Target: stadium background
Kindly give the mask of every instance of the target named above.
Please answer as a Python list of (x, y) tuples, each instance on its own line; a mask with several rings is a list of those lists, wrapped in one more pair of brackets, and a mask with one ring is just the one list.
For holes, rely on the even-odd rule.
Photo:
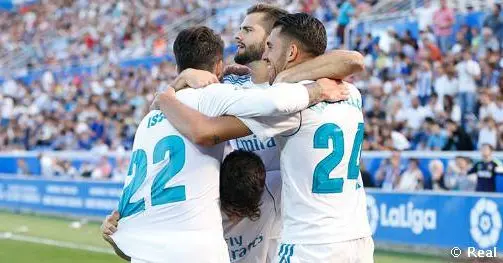
[[(235, 48), (232, 40), (246, 9), (253, 1), (180, 0), (134, 1), (89, 0), (25, 1), (0, 0), (0, 238), (0, 262), (118, 262), (100, 238), (98, 222), (115, 207), (128, 166), (128, 156), (137, 124), (146, 111), (155, 91), (163, 89), (176, 75), (170, 46), (179, 30), (192, 25), (207, 24), (223, 34), (229, 63)], [(499, 151), (503, 150), (503, 85), (501, 51), (503, 25), (500, 14), (496, 15), (492, 1), (447, 0), (455, 16), (455, 22), (442, 32), (437, 31), (433, 14), (439, 7), (439, 1), (355, 1), (356, 15), (348, 19), (344, 13), (349, 2), (342, 0), (278, 0), (273, 2), (292, 12), (301, 11), (313, 14), (325, 23), (329, 38), (329, 48), (346, 48), (358, 50), (365, 56), (366, 72), (351, 79), (362, 91), (366, 118), (366, 132), (361, 167), (368, 193), (368, 211), (376, 242), (376, 262), (454, 262), (449, 252), (453, 246), (503, 250), (501, 238), (503, 199), (500, 193), (475, 192), (475, 185), (467, 179), (466, 172), (480, 157), (480, 146), (486, 142)], [(396, 178), (405, 178), (411, 175), (423, 177), (424, 185), (397, 183)], [(347, 24), (344, 33), (344, 45), (336, 36), (338, 24)], [(471, 50), (473, 60), (462, 61), (463, 49)], [(503, 181), (497, 178), (496, 192), (503, 192)], [(503, 160), (503, 152), (495, 152), (495, 160)], [(480, 73), (476, 78), (466, 72), (476, 73), (479, 67)]]

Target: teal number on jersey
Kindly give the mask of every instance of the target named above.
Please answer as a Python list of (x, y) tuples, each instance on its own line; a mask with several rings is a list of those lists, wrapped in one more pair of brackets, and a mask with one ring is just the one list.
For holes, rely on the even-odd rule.
[(338, 178), (330, 179), (329, 176), (330, 172), (341, 162), (344, 152), (344, 147), (343, 132), (338, 125), (331, 123), (324, 124), (316, 130), (313, 141), (313, 147), (316, 149), (329, 149), (329, 139), (332, 139), (333, 151), (319, 163), (315, 168), (313, 176), (313, 180), (312, 193), (342, 193), (344, 178)]
[[(147, 157), (145, 151), (141, 149), (139, 149), (133, 152), (129, 166), (127, 176), (133, 176), (133, 178), (129, 185), (124, 189), (122, 196), (119, 203), (119, 212), (122, 217), (126, 217), (135, 214), (144, 210), (145, 208), (145, 203), (143, 199), (130, 204), (130, 200), (134, 194), (139, 188), (145, 180), (147, 172)], [(133, 167), (134, 169), (134, 175), (133, 172)]]
[(360, 167), (359, 163), (364, 136), (364, 123), (359, 123), (357, 132), (355, 138), (350, 159), (348, 166), (348, 174), (347, 178), (350, 179), (358, 179), (358, 177), (360, 173)]
[[(165, 188), (166, 183), (178, 173), (183, 168), (185, 161), (185, 145), (182, 138), (178, 136), (167, 136), (160, 140), (154, 147), (153, 160), (153, 164), (159, 163), (165, 159), (166, 152), (169, 152), (169, 161), (160, 171), (155, 177), (151, 188), (152, 206), (161, 205), (174, 202), (182, 201), (186, 199), (185, 192), (185, 186), (178, 186)], [(131, 204), (130, 200), (143, 183), (146, 178), (147, 172), (147, 157), (144, 150), (140, 149), (133, 152), (128, 172), (128, 176), (134, 176), (131, 182), (124, 190), (119, 203), (119, 212), (122, 218), (138, 213), (145, 210), (145, 203), (143, 199)], [(133, 175), (133, 167), (135, 171)]]
[(151, 189), (152, 197), (152, 204), (153, 206), (186, 200), (185, 191), (185, 186), (179, 186), (164, 188), (167, 182), (177, 174), (183, 168), (185, 161), (185, 145), (182, 138), (178, 136), (167, 136), (157, 143), (154, 149), (153, 158), (153, 163), (155, 164), (165, 160), (165, 155), (169, 150), (169, 163), (159, 172), (155, 178)]
[[(316, 149), (329, 149), (329, 140), (332, 139), (332, 145), (333, 151), (316, 166), (313, 175), (313, 181), (312, 192), (321, 194), (334, 193), (343, 193), (344, 178), (329, 178), (329, 174), (339, 165), (344, 155), (344, 136), (343, 132), (338, 125), (331, 123), (326, 123), (319, 127), (314, 134), (313, 143), (313, 147)], [(357, 179), (359, 175), (359, 162), (364, 132), (364, 123), (359, 123), (348, 166), (348, 179)]]

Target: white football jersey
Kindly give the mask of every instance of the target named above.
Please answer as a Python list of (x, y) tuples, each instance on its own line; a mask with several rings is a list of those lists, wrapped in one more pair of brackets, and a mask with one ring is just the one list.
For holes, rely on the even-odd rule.
[[(157, 261), (166, 255), (166, 247), (188, 243), (208, 241), (216, 244), (221, 240), (226, 255), (227, 249), (223, 240), (222, 220), (219, 203), (219, 168), (223, 155), (224, 143), (210, 148), (196, 146), (180, 134), (169, 122), (159, 110), (150, 112), (141, 122), (136, 132), (131, 162), (119, 206), (121, 217), (117, 232), (111, 236), (122, 251), (133, 258), (150, 261)], [(309, 98), (306, 88), (301, 85), (278, 86), (279, 92), (271, 89), (263, 90), (235, 90), (232, 85), (214, 84), (204, 89), (188, 89), (177, 92), (177, 98), (185, 104), (209, 116), (233, 115), (238, 116), (262, 116), (270, 114), (283, 114), (295, 112), (307, 106)], [(294, 94), (286, 98), (281, 94), (287, 91)]]
[(351, 84), (349, 101), (334, 103), (320, 103), (299, 113), (288, 116), (274, 117), (242, 118), (243, 122), (261, 139), (276, 136), (281, 152), (281, 172), (283, 183), (282, 189), (283, 227), (281, 239), (283, 243), (296, 244), (318, 244), (340, 242), (371, 236), (371, 232), (366, 213), (366, 199), (359, 168), (359, 161), (364, 132), (361, 93)]
[(228, 248), (231, 262), (248, 263), (264, 263), (275, 262), (274, 259), (281, 229), (281, 211), (280, 207), (281, 185), (281, 178), (279, 171), (267, 172), (265, 189), (261, 200), (262, 203), (260, 207), (261, 215), (259, 219), (255, 221), (251, 221), (248, 217), (236, 222), (230, 221), (226, 215), (222, 213), (223, 221), (224, 235)]
[[(242, 150), (251, 151), (261, 157), (267, 171), (275, 171), (280, 170), (279, 163), (279, 148), (274, 138), (266, 138), (263, 142), (254, 135), (246, 136), (228, 141), (233, 150)], [(252, 81), (250, 75), (240, 76), (231, 74), (224, 77), (223, 82), (230, 84), (243, 89), (270, 88), (269, 83), (255, 84)]]

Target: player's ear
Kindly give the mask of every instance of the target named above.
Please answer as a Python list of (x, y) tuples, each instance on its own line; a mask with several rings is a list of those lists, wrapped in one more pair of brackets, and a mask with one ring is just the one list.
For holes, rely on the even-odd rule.
[(215, 66), (214, 74), (220, 79), (223, 77), (224, 70), (224, 66), (223, 61), (222, 59), (219, 59)]
[(292, 62), (296, 60), (298, 55), (299, 55), (299, 51), (298, 46), (293, 43), (291, 43), (288, 48), (287, 55), (287, 61), (288, 63)]

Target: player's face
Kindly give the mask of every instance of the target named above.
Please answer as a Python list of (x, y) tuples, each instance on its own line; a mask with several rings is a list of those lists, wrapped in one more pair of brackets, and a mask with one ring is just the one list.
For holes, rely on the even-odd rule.
[(265, 40), (267, 36), (266, 32), (262, 26), (264, 14), (260, 13), (252, 13), (254, 14), (247, 15), (242, 23), (238, 32), (235, 36), (235, 39), (237, 43), (238, 50), (234, 58), (235, 62), (239, 64), (244, 65), (248, 64), (252, 62), (261, 60), (264, 51), (265, 45)]
[(281, 28), (278, 27), (273, 29), (266, 42), (266, 48), (263, 57), (267, 64), (269, 79), (270, 84), (272, 84), (277, 76), (280, 72), (286, 69), (287, 63), (287, 52), (288, 46), (286, 43), (282, 43), (281, 34)]

